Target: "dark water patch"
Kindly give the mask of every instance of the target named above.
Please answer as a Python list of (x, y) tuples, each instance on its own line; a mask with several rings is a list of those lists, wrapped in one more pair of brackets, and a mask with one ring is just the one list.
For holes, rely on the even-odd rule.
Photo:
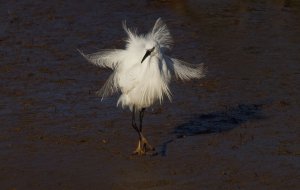
[(168, 145), (173, 142), (177, 139), (189, 136), (201, 135), (215, 133), (220, 133), (228, 131), (240, 126), (247, 121), (264, 119), (265, 117), (262, 110), (265, 105), (263, 104), (240, 104), (236, 106), (229, 107), (224, 110), (203, 114), (195, 115), (186, 122), (174, 128), (173, 134), (176, 134), (176, 138), (169, 139), (164, 142), (160, 145), (156, 147), (156, 155), (167, 156)]
[(204, 114), (197, 115), (193, 116), (190, 120), (176, 127), (174, 131), (178, 138), (186, 136), (190, 136), (202, 134), (219, 133), (231, 130), (241, 125), (241, 124), (251, 120), (256, 120), (264, 118), (262, 112), (262, 104), (240, 104), (239, 106), (227, 108), (225, 111), (220, 111)]

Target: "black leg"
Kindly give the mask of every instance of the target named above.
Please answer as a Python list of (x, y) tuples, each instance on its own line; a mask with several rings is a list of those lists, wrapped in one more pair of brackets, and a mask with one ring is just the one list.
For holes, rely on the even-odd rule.
[(133, 105), (132, 118), (132, 126), (139, 134), (139, 130), (136, 124), (135, 117), (135, 108)]
[(142, 108), (140, 111), (140, 116), (139, 114), (140, 120), (140, 126), (139, 131), (142, 132), (142, 123), (144, 115), (145, 108)]
[(135, 120), (135, 107), (133, 107), (132, 124), (133, 128), (138, 132), (139, 136), (139, 140), (138, 145), (136, 149), (133, 153), (135, 154), (142, 155), (149, 151), (153, 151), (154, 149), (148, 142), (146, 138), (143, 136), (142, 131), (142, 125), (144, 114), (145, 108), (142, 108), (139, 113), (139, 121), (140, 119), (139, 125), (140, 123), (139, 128), (137, 126)]

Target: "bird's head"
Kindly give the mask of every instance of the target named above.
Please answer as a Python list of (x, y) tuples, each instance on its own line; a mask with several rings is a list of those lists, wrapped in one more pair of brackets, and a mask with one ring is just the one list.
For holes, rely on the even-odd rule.
[(141, 63), (143, 63), (146, 59), (150, 59), (153, 56), (161, 55), (167, 49), (171, 49), (173, 42), (172, 38), (167, 27), (163, 21), (159, 18), (155, 23), (153, 28), (148, 34), (144, 35), (138, 35), (136, 34), (136, 30), (132, 31), (126, 26), (126, 22), (123, 22), (123, 27), (127, 34), (128, 34), (127, 45), (127, 49), (132, 49), (135, 51), (140, 51), (140, 53), (144, 55), (141, 58)]
[(150, 59), (153, 55), (154, 56), (160, 53), (160, 48), (159, 43), (153, 41), (149, 41), (151, 42), (146, 43), (144, 50), (145, 53), (144, 54), (143, 59), (142, 57), (141, 62), (142, 64), (144, 60), (149, 57)]

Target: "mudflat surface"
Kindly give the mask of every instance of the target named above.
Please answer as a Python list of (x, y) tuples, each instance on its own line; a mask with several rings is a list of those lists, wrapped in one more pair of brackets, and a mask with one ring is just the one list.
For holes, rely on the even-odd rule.
[[(232, 0), (228, 1), (137, 1), (57, 1), (40, 2), (25, 0), (0, 2), (0, 186), (2, 190), (39, 189), (204, 189), (300, 189), (300, 116), (299, 103), (300, 91), (300, 4), (297, 0), (245, 1)], [(122, 20), (127, 20), (128, 26), (137, 27), (139, 32), (147, 32), (158, 17), (162, 17), (167, 24), (175, 40), (175, 45), (171, 55), (194, 64), (204, 62), (208, 69), (208, 74), (205, 79), (189, 82), (172, 82), (173, 102), (167, 102), (146, 111), (145, 118), (145, 134), (157, 150), (158, 155), (137, 157), (130, 155), (137, 143), (137, 136), (130, 124), (131, 115), (129, 111), (115, 107), (117, 96), (101, 101), (94, 93), (106, 80), (111, 72), (90, 65), (76, 52), (77, 48), (89, 53), (105, 48), (123, 48), (125, 35), (121, 27)]]

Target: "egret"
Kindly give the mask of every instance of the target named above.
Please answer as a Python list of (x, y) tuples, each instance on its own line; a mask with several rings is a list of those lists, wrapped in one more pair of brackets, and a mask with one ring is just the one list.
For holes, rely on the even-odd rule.
[[(117, 102), (117, 106), (121, 105), (124, 108), (129, 108), (132, 113), (132, 126), (138, 134), (139, 138), (137, 147), (133, 153), (139, 155), (151, 153), (154, 149), (148, 142), (143, 133), (143, 120), (145, 109), (158, 102), (161, 103), (166, 96), (171, 102), (171, 92), (169, 88), (172, 75), (181, 80), (199, 79), (205, 76), (205, 70), (203, 64), (190, 64), (178, 59), (172, 58), (166, 55), (166, 51), (172, 49), (173, 41), (169, 31), (165, 23), (159, 17), (156, 21), (153, 28), (149, 33), (142, 35), (138, 35), (136, 30), (132, 30), (127, 27), (126, 22), (123, 22), (123, 28), (128, 36), (125, 49), (105, 49), (95, 53), (85, 55), (82, 51), (78, 50), (84, 58), (85, 58), (91, 63), (97, 66), (111, 69), (113, 72), (100, 90), (95, 93), (103, 98), (120, 91), (121, 94)], [(139, 127), (136, 122), (136, 115), (139, 114)]]

